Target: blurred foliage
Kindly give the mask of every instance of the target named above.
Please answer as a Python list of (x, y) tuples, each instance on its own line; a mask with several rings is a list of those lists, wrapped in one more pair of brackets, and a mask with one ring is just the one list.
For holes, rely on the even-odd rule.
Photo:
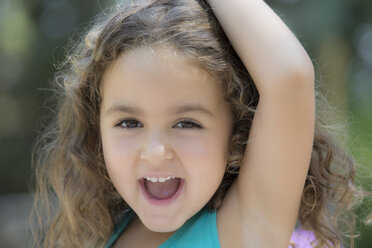
[[(39, 129), (40, 118), (49, 111), (45, 103), (45, 98), (51, 95), (44, 89), (48, 88), (57, 64), (63, 60), (66, 45), (83, 30), (95, 14), (103, 10), (114, 1), (64, 0), (0, 0), (0, 7), (0, 166), (0, 195), (12, 193), (23, 193), (29, 191), (32, 175), (30, 167), (30, 156), (32, 144)], [(327, 94), (330, 101), (339, 109), (342, 116), (346, 121), (350, 135), (349, 147), (359, 163), (368, 166), (366, 170), (358, 172), (358, 183), (370, 189), (371, 183), (362, 177), (372, 171), (372, 153), (372, 0), (267, 0), (268, 4), (273, 8), (288, 25), (308, 51), (316, 67), (318, 80), (323, 82), (328, 87)], [(372, 247), (372, 229), (361, 225), (358, 229), (361, 233), (355, 247)], [(355, 212), (359, 214), (371, 211), (372, 207), (366, 203)]]

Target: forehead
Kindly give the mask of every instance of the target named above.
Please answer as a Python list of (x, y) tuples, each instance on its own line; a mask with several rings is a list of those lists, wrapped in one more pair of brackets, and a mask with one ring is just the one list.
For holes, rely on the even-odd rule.
[(109, 108), (109, 105), (123, 103), (132, 105), (134, 104), (139, 107), (143, 105), (147, 107), (154, 108), (159, 107), (163, 109), (165, 104), (169, 105), (190, 104), (206, 105), (216, 110), (224, 104), (224, 100), (223, 93), (218, 83), (209, 73), (193, 64), (184, 56), (172, 50), (157, 49), (151, 48), (139, 48), (120, 55), (118, 59), (108, 68), (103, 77), (101, 88), (101, 94), (103, 99), (101, 109)]

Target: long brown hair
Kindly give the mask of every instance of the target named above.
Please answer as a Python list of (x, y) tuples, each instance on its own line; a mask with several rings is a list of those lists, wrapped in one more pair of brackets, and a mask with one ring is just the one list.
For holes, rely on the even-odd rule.
[[(226, 101), (230, 103), (233, 113), (234, 127), (230, 151), (232, 155), (227, 162), (225, 175), (220, 186), (206, 206), (212, 211), (218, 209), (228, 189), (239, 173), (252, 121), (259, 98), (258, 92), (247, 70), (228, 40), (208, 5), (203, 1), (169, 0), (134, 0), (125, 2), (109, 14), (100, 17), (84, 36), (82, 40), (72, 51), (59, 69), (54, 81), (57, 94), (57, 112), (35, 144), (34, 159), (37, 186), (33, 214), (40, 226), (34, 228), (35, 247), (103, 247), (123, 213), (129, 207), (114, 188), (107, 173), (103, 160), (99, 129), (100, 100), (100, 84), (101, 78), (107, 67), (121, 54), (132, 49), (146, 46), (159, 47), (178, 51), (195, 64), (210, 73), (222, 87)], [(355, 219), (351, 210), (363, 197), (355, 186), (355, 164), (351, 155), (334, 140), (319, 116), (317, 115), (312, 157), (301, 201), (298, 219), (303, 229), (313, 230), (317, 240), (317, 247), (340, 247), (345, 234), (354, 235), (354, 225), (353, 220), (346, 225), (344, 220)], [(317, 90), (317, 111), (327, 104), (322, 95)]]

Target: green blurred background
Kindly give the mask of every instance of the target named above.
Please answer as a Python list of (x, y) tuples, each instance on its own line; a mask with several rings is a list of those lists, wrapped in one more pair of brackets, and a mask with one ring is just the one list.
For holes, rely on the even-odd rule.
[[(92, 0), (0, 0), (0, 172), (0, 247), (27, 247), (27, 236), (23, 234), (26, 229), (25, 219), (27, 218), (31, 204), (31, 198), (28, 193), (32, 182), (33, 173), (30, 166), (31, 148), (39, 127), (41, 116), (50, 111), (45, 99), (52, 94), (47, 89), (59, 62), (63, 60), (67, 44), (76, 38), (97, 13), (102, 11), (114, 1)], [(361, 177), (372, 170), (372, 106), (372, 0), (268, 0), (267, 2), (287, 24), (305, 47), (316, 66), (317, 80), (322, 81), (328, 90), (324, 93), (338, 110), (339, 125), (346, 127), (350, 137), (347, 144), (359, 163), (368, 166), (369, 170), (358, 172), (358, 183), (371, 190), (371, 182)], [(372, 248), (372, 229), (358, 223), (358, 229), (361, 235), (356, 242), (356, 248)], [(371, 204), (366, 203), (355, 213), (362, 214), (372, 210)]]

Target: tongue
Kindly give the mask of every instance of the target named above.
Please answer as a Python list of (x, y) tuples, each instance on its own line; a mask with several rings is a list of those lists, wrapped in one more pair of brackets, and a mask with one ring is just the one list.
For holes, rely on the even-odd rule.
[(152, 182), (145, 179), (145, 180), (144, 184), (146, 189), (150, 196), (158, 200), (162, 200), (170, 198), (176, 193), (180, 184), (180, 178), (173, 178), (175, 179), (171, 179), (164, 182)]

